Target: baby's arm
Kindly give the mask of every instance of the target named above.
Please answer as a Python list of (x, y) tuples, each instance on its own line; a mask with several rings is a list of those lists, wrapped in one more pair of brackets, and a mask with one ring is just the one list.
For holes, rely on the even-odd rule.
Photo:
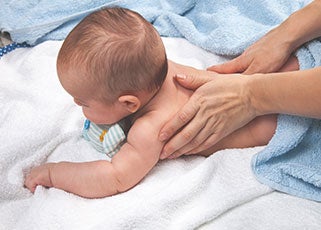
[(124, 144), (118, 153), (113, 157), (112, 162), (102, 160), (89, 162), (77, 163), (69, 162), (49, 163), (33, 168), (30, 173), (26, 178), (25, 185), (33, 193), (37, 185), (41, 185), (47, 187), (54, 187), (88, 198), (95, 198), (109, 196), (128, 190), (138, 183), (152, 168), (157, 162), (159, 158), (159, 153), (163, 145), (151, 136), (157, 137), (154, 130), (151, 129), (152, 125), (144, 125), (140, 122), (140, 126), (133, 126), (128, 137), (128, 142)]
[(46, 187), (53, 187), (61, 189), (81, 196), (90, 198), (99, 197), (103, 196), (103, 184), (99, 182), (102, 178), (106, 178), (109, 182), (110, 185), (107, 192), (110, 193), (116, 193), (118, 186), (113, 176), (113, 168), (108, 161), (94, 161), (90, 162), (76, 163), (70, 162), (48, 163), (39, 166), (32, 169), (29, 175), (28, 174), (25, 181), (25, 185), (32, 193), (39, 184)]

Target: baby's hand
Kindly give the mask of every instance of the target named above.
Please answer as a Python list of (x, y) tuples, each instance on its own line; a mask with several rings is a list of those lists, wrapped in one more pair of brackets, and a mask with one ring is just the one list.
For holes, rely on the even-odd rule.
[(47, 187), (53, 187), (50, 175), (50, 168), (52, 167), (53, 163), (48, 163), (39, 166), (32, 169), (28, 175), (26, 177), (24, 185), (33, 193), (38, 185), (41, 185)]

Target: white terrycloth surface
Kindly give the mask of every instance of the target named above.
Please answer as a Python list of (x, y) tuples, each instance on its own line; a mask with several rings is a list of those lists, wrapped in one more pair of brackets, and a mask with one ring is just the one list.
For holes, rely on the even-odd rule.
[[(61, 87), (55, 72), (55, 59), (61, 42), (45, 42), (33, 48), (15, 50), (0, 60), (0, 138), (1, 142), (0, 149), (0, 229), (128, 229), (202, 229), (321, 229), (321, 204), (275, 192), (255, 180), (250, 169), (251, 156), (263, 148), (262, 147), (239, 150), (235, 149), (221, 151), (206, 159), (198, 156), (160, 162), (137, 186), (125, 193), (102, 199), (85, 199), (53, 188), (49, 189), (38, 187), (34, 195), (23, 187), (24, 174), (32, 167), (46, 161), (87, 161), (105, 157), (94, 150), (80, 135), (84, 119), (80, 109), (73, 103), (72, 99)], [(169, 58), (175, 61), (201, 68), (225, 60), (191, 45), (183, 39), (164, 38)]]

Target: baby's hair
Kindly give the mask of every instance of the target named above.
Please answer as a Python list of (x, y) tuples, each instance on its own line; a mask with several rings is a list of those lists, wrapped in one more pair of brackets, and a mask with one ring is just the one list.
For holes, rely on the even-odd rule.
[(154, 27), (139, 14), (131, 10), (115, 7), (117, 8), (104, 8), (89, 15), (82, 20), (70, 33), (65, 40), (61, 48), (58, 56), (57, 65), (58, 74), (63, 67), (63, 69), (76, 68), (80, 72), (79, 81), (84, 81), (95, 88), (96, 97), (106, 100), (113, 100), (124, 93), (133, 93), (136, 91), (152, 91), (160, 88), (166, 76), (168, 65), (164, 46), (158, 33)]

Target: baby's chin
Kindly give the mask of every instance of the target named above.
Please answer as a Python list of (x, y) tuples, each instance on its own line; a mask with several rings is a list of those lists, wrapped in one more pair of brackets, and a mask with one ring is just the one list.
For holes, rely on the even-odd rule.
[(103, 121), (98, 121), (87, 119), (94, 123), (98, 125), (112, 125), (118, 122)]
[(117, 121), (119, 120), (104, 120), (90, 119), (87, 117), (86, 117), (87, 119), (94, 123), (98, 125), (112, 125), (119, 122)]

